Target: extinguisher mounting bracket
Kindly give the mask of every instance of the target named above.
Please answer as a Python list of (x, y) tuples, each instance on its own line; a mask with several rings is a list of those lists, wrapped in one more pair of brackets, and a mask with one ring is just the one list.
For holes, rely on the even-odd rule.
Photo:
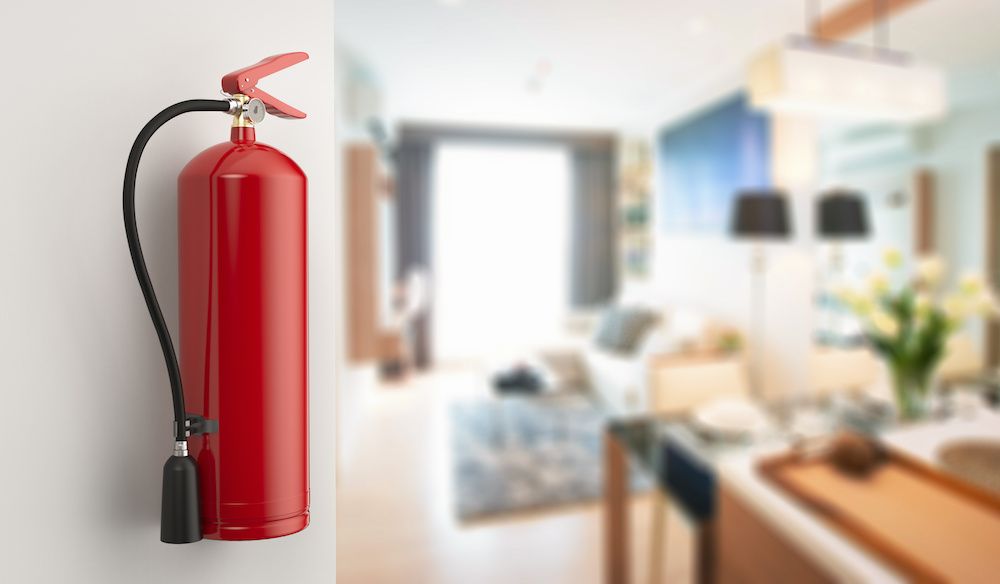
[(256, 87), (260, 79), (308, 59), (308, 54), (304, 52), (295, 52), (270, 56), (253, 65), (232, 72), (222, 77), (222, 91), (232, 95), (241, 94), (253, 98), (259, 98), (266, 108), (267, 113), (280, 117), (299, 119), (305, 118), (306, 114)]
[(195, 435), (202, 435), (212, 433), (216, 433), (220, 430), (218, 420), (212, 420), (196, 414), (187, 413), (186, 422), (186, 432), (188, 436)]

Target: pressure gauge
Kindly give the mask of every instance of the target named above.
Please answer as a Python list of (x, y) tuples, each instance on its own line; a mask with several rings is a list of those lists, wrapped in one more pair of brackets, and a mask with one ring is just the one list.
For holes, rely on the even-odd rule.
[(264, 119), (266, 112), (265, 105), (261, 99), (257, 98), (253, 98), (248, 102), (244, 108), (246, 117), (255, 124), (259, 123)]

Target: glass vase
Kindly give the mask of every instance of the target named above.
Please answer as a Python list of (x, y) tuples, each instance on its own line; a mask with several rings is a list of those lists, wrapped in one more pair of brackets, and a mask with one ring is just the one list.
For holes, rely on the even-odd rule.
[(890, 367), (895, 398), (900, 420), (909, 422), (921, 420), (927, 416), (929, 411), (931, 371), (920, 368), (909, 367), (893, 363)]

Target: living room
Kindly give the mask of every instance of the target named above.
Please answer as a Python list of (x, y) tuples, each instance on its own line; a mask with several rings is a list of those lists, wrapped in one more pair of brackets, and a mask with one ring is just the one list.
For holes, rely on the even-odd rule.
[[(337, 166), (343, 205), (343, 354), (338, 357), (338, 578), (343, 582), (604, 582), (793, 581), (974, 581), (994, 561), (978, 547), (941, 544), (971, 529), (1000, 534), (996, 503), (1000, 337), (995, 290), (1000, 283), (1000, 54), (1000, 4), (974, 0), (883, 0), (710, 2), (528, 2), (345, 0), (336, 5)], [(884, 503), (919, 494), (921, 514)], [(933, 527), (943, 539), (916, 540), (910, 534)], [(902, 468), (899, 483), (874, 480)]]

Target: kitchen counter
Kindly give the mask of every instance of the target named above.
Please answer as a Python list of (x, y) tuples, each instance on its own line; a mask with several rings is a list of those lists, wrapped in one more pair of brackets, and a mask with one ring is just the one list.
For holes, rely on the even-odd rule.
[[(718, 468), (723, 488), (739, 499), (742, 504), (770, 528), (836, 581), (864, 583), (892, 583), (905, 581), (894, 569), (830, 528), (817, 516), (767, 482), (757, 471), (756, 464), (761, 458), (779, 452), (782, 448), (766, 447), (734, 454), (719, 461)], [(921, 460), (936, 465), (936, 454), (941, 445), (956, 440), (971, 438), (1000, 440), (1000, 415), (990, 410), (980, 410), (967, 417), (900, 428), (887, 433), (883, 438), (890, 446)]]

